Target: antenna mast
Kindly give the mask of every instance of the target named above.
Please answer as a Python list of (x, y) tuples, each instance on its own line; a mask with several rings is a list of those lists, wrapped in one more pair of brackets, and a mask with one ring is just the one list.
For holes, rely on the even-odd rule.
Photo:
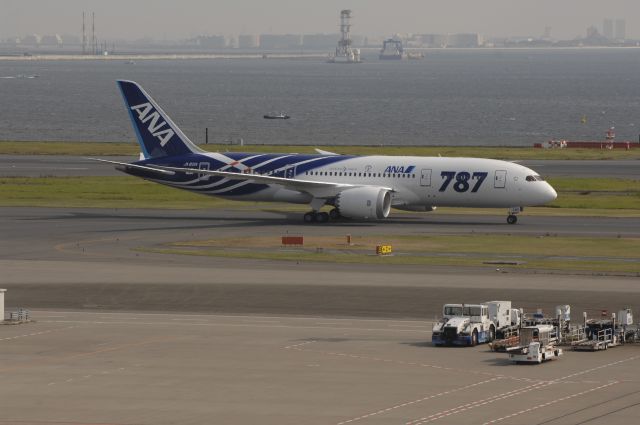
[(92, 45), (93, 55), (96, 55), (97, 53), (97, 40), (95, 34), (95, 12), (92, 12)]
[(86, 32), (85, 23), (85, 13), (83, 10), (82, 15), (82, 54), (84, 55), (86, 54), (87, 42)]

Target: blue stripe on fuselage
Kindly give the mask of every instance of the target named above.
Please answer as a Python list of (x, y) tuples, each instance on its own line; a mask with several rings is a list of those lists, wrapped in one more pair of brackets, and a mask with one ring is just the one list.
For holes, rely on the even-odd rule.
[[(266, 154), (244, 153), (223, 153), (223, 155), (250, 168), (255, 172), (274, 176), (283, 177), (287, 166), (295, 166), (297, 175), (335, 163), (354, 158), (354, 156), (302, 154)], [(177, 173), (171, 176), (160, 175), (139, 170), (131, 169), (128, 173), (139, 177), (148, 178), (171, 185), (176, 184), (184, 184), (178, 187), (203, 193), (210, 191), (216, 191), (215, 196), (238, 196), (256, 193), (269, 187), (267, 184), (248, 183), (232, 188), (240, 183), (238, 180), (229, 179), (221, 184), (215, 184), (227, 178), (211, 176), (199, 180), (196, 174)], [(235, 172), (242, 170), (246, 167), (227, 167), (228, 164), (202, 154), (189, 154), (185, 155), (139, 161), (133, 163), (137, 165), (199, 168), (201, 163), (209, 163), (209, 170), (219, 170), (224, 168), (224, 171)]]

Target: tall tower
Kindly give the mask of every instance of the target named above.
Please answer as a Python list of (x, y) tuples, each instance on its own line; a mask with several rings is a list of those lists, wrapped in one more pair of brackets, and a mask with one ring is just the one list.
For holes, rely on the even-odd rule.
[(86, 54), (87, 44), (86, 30), (85, 23), (85, 13), (83, 10), (82, 15), (82, 54), (84, 55)]
[(348, 51), (351, 45), (350, 33), (351, 23), (351, 16), (352, 18), (351, 10), (342, 10), (340, 16), (340, 26), (341, 38), (338, 44), (341, 54), (347, 54)]
[(96, 55), (97, 53), (97, 41), (95, 33), (95, 12), (92, 12), (92, 49), (93, 55)]
[(352, 42), (350, 37), (350, 33), (352, 13), (351, 10), (342, 10), (340, 14), (340, 27), (341, 37), (336, 48), (335, 55), (331, 59), (332, 62), (341, 62), (356, 63), (360, 62), (360, 53), (359, 49), (353, 49), (351, 46)]

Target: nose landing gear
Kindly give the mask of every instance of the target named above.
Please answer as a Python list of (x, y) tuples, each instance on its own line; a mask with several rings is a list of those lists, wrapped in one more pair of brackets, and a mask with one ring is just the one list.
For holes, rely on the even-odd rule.
[(507, 218), (507, 223), (510, 224), (516, 224), (518, 219), (516, 214), (518, 214), (524, 210), (524, 208), (522, 207), (513, 207), (509, 209), (509, 214)]

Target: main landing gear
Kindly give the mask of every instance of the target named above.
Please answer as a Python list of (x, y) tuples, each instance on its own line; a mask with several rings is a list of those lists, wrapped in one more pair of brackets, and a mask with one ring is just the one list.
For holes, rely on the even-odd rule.
[(330, 213), (325, 212), (321, 212), (313, 211), (305, 213), (303, 217), (305, 223), (311, 223), (315, 222), (322, 223), (326, 223), (332, 220), (336, 220), (340, 218), (340, 214), (336, 207), (329, 212)]
[(513, 207), (509, 209), (509, 214), (507, 218), (507, 223), (510, 224), (516, 224), (518, 219), (516, 215), (523, 211), (523, 207)]

